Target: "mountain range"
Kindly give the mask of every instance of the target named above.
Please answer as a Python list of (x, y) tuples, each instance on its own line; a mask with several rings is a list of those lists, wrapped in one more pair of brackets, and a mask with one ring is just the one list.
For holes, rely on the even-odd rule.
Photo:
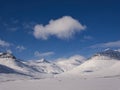
[(68, 59), (64, 59), (64, 58), (54, 61), (48, 61), (44, 59), (37, 60), (33, 60), (25, 61), (17, 59), (13, 54), (6, 52), (3, 53), (2, 51), (0, 54), (0, 78), (4, 78), (11, 79), (11, 75), (13, 80), (14, 79), (18, 78), (16, 79), (35, 78), (39, 78), (54, 77), (72, 77), (76, 76), (83, 77), (102, 77), (119, 76), (120, 74), (119, 67), (120, 69), (120, 52), (116, 50), (112, 50), (108, 49), (107, 50), (103, 50), (105, 51), (95, 53), (94, 55), (87, 59), (84, 58), (84, 57), (77, 55)]

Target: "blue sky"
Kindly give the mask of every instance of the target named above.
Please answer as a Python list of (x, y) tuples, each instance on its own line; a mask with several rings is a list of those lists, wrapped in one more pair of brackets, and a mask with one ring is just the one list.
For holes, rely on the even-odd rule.
[(0, 0), (0, 51), (6, 51), (6, 50), (10, 51), (18, 57), (18, 58), (26, 60), (31, 59), (38, 59), (43, 57), (51, 60), (62, 57), (67, 57), (78, 54), (88, 57), (94, 53), (98, 51), (100, 51), (106, 48), (120, 49), (120, 45), (120, 4), (119, 6), (120, 2), (119, 0), (18, 0), (20, 1), (14, 0)]

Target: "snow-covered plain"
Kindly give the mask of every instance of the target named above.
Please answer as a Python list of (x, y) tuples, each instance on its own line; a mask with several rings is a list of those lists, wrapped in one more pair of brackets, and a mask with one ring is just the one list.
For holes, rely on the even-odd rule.
[(120, 90), (120, 78), (115, 77), (117, 78), (87, 78), (89, 79), (85, 78), (79, 78), (75, 77), (77, 78), (53, 78), (43, 79), (37, 80), (39, 79), (33, 80), (23, 80), (13, 81), (0, 83), (0, 90)]

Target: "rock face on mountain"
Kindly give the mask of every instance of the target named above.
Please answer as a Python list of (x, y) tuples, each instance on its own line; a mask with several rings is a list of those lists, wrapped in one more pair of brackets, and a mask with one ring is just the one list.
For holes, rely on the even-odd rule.
[(16, 57), (10, 53), (4, 52), (5, 53), (0, 53), (0, 58), (9, 58), (16, 59)]
[(102, 56), (100, 57), (104, 56), (102, 57), (108, 57), (112, 59), (115, 59), (120, 60), (120, 52), (116, 50), (112, 50), (108, 49), (106, 50), (105, 50), (101, 52), (99, 52), (92, 56), (90, 59), (93, 58)]

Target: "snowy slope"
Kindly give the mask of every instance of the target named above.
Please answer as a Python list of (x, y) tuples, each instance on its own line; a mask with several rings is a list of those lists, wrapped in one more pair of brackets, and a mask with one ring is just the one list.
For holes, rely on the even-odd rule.
[(0, 64), (4, 66), (8, 67), (17, 72), (22, 73), (28, 75), (34, 75), (40, 73), (42, 73), (35, 68), (33, 67), (30, 67), (28, 64), (24, 63), (21, 61), (15, 58), (16, 57), (9, 53), (0, 53)]
[(85, 58), (79, 55), (74, 55), (74, 56), (67, 58), (61, 58), (57, 60), (56, 61), (55, 63), (64, 70), (64, 72), (68, 71), (78, 66), (84, 62), (85, 60)]
[[(84, 76), (85, 75), (93, 75), (98, 76), (96, 75), (101, 75), (102, 73), (99, 72), (104, 71), (106, 70), (108, 73), (109, 68), (116, 64), (116, 63), (120, 62), (120, 61), (116, 60), (109, 60), (111, 61), (107, 60), (95, 60), (91, 59), (93, 60), (89, 60), (77, 67), (70, 71), (66, 72), (67, 73), (74, 75), (82, 76), (80, 75)], [(105, 74), (106, 73), (103, 74), (104, 76)]]
[(27, 63), (30, 65), (30, 66), (35, 68), (39, 71), (40, 70), (41, 72), (41, 70), (46, 73), (51, 74), (58, 74), (63, 72), (63, 70), (58, 66), (54, 63), (52, 62), (50, 62), (44, 59), (39, 59), (41, 60), (32, 60)]
[[(10, 71), (11, 73), (9, 74), (20, 74), (33, 77), (36, 78), (42, 78), (49, 77), (53, 77), (54, 74), (58, 74), (63, 72), (63, 70), (55, 64), (51, 62), (46, 61), (45, 59), (37, 60), (23, 62), (23, 61), (17, 59), (16, 57), (9, 53), (0, 53), (0, 65), (5, 66), (0, 68), (2, 68), (8, 67), (8, 70), (7, 68), (5, 70), (4, 68), (4, 72), (9, 72), (10, 69)], [(13, 73), (11, 71), (15, 71)], [(3, 72), (3, 71), (2, 69), (1, 72)], [(17, 73), (14, 73), (15, 72)]]
[[(70, 75), (74, 76), (78, 76), (82, 77), (82, 76), (86, 77), (86, 75), (89, 76), (109, 76), (120, 75), (120, 71), (119, 70), (120, 66), (119, 53), (118, 51), (116, 54), (116, 51), (109, 50), (107, 51), (101, 52), (96, 54), (90, 58), (90, 59), (86, 61), (82, 64), (72, 70), (71, 70), (60, 75), (61, 76), (70, 76)], [(112, 72), (116, 71), (115, 72), (115, 73)], [(111, 57), (112, 55), (112, 59)]]
[(96, 53), (97, 54), (93, 55), (94, 56), (90, 58), (95, 58), (97, 56), (104, 56), (108, 57), (112, 59), (120, 60), (120, 52), (116, 50), (106, 49), (104, 51)]
[(15, 70), (3, 65), (0, 65), (0, 73), (4, 73), (8, 74), (11, 73), (17, 73)]

